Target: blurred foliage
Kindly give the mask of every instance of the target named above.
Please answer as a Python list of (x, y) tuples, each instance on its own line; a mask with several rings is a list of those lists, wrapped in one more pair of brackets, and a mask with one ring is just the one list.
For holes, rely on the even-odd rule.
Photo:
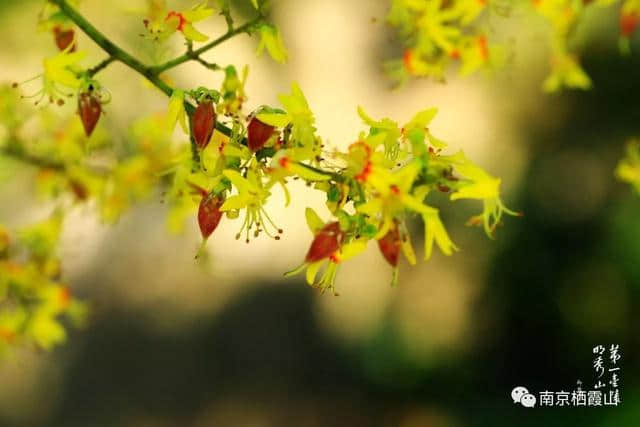
[(616, 174), (619, 179), (630, 184), (640, 193), (640, 142), (636, 140), (632, 140), (628, 144), (625, 158), (620, 161), (616, 169)]
[(536, 16), (542, 16), (547, 22), (547, 26), (550, 31), (551, 57), (551, 72), (541, 85), (545, 92), (555, 92), (563, 88), (578, 89), (589, 89), (592, 81), (579, 64), (578, 53), (572, 43), (574, 35), (589, 8), (619, 7), (619, 44), (622, 54), (629, 54), (631, 39), (640, 21), (640, 3), (636, 0), (458, 0), (393, 0), (387, 20), (397, 31), (405, 48), (403, 59), (389, 61), (386, 65), (387, 72), (397, 83), (404, 83), (411, 77), (431, 77), (443, 80), (450, 62), (460, 63), (460, 75), (465, 76), (480, 70), (494, 69), (503, 65), (508, 55), (508, 47), (493, 42), (490, 20), (491, 14), (507, 17), (512, 14), (525, 14), (534, 25)]

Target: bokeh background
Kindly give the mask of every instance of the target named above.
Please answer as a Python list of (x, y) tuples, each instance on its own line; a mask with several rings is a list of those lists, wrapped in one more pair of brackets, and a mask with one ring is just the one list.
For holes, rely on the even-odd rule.
[[(496, 39), (510, 46), (509, 65), (500, 71), (461, 80), (453, 70), (446, 84), (420, 80), (393, 91), (381, 70), (383, 61), (401, 53), (390, 29), (383, 23), (388, 3), (381, 0), (277, 0), (272, 14), (289, 49), (290, 61), (285, 67), (255, 56), (256, 41), (243, 35), (205, 55), (209, 60), (250, 67), (248, 111), (262, 104), (277, 104), (277, 96), (298, 81), (316, 115), (319, 133), (335, 146), (346, 148), (362, 128), (355, 109), (361, 104), (373, 117), (389, 116), (403, 123), (420, 109), (435, 105), (440, 111), (431, 129), (454, 150), (461, 148), (493, 174), (502, 177), (507, 206), (524, 212), (524, 218), (507, 218), (494, 241), (463, 223), (481, 207), (474, 203), (440, 201), (443, 217), (461, 251), (450, 258), (439, 254), (414, 268), (402, 264), (400, 286), (389, 288), (391, 271), (375, 248), (343, 267), (336, 282), (341, 296), (321, 295), (298, 279), (283, 279), (281, 273), (298, 264), (311, 239), (302, 215), (308, 205), (327, 215), (322, 196), (298, 187), (291, 206), (285, 209), (278, 193), (269, 209), (286, 230), (283, 241), (257, 240), (248, 245), (233, 239), (238, 224), (225, 222), (210, 242), (207, 262), (193, 263), (200, 238), (194, 218), (180, 237), (168, 234), (160, 195), (128, 212), (116, 226), (102, 226), (91, 206), (77, 207), (66, 221), (62, 249), (64, 274), (74, 293), (91, 301), (93, 314), (87, 329), (72, 332), (68, 343), (48, 353), (23, 350), (0, 362), (0, 426), (195, 426), (539, 426), (640, 426), (639, 306), (640, 300), (640, 196), (614, 178), (613, 171), (629, 137), (640, 136), (640, 40), (636, 40), (631, 58), (618, 55), (615, 12), (586, 17), (574, 41), (583, 52), (583, 64), (595, 83), (591, 91), (544, 95), (539, 87), (548, 67), (545, 26), (519, 13), (492, 16), (489, 23)], [(579, 378), (587, 388), (594, 382), (592, 346), (619, 344), (622, 351), (621, 406), (605, 408), (521, 408), (510, 399), (511, 388), (521, 384), (532, 390), (573, 390)], [(42, 57), (56, 52), (50, 34), (37, 33), (34, 26), (42, 1), (0, 1), (0, 81), (12, 82), (40, 73)], [(99, 75), (114, 97), (100, 123), (120, 138), (136, 116), (165, 110), (167, 100), (125, 67), (117, 63)], [(143, 1), (83, 1), (82, 11), (114, 40), (151, 61), (154, 54), (140, 37)], [(53, 207), (31, 196), (35, 171), (24, 167), (0, 181), (0, 222), (16, 227), (47, 217)], [(171, 75), (177, 85), (219, 86), (219, 78), (196, 65), (182, 66)], [(89, 65), (105, 55), (82, 35), (78, 43), (89, 52)], [(223, 33), (225, 24), (220, 17), (200, 26), (209, 34)], [(71, 107), (63, 107), (60, 114), (72, 114)]]

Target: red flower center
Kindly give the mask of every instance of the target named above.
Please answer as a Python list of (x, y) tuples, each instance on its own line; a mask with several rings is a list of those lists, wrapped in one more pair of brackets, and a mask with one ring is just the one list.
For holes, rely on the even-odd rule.
[(184, 27), (187, 22), (187, 21), (181, 13), (173, 11), (170, 11), (167, 16), (165, 20), (169, 20), (174, 17), (178, 17), (179, 21), (177, 29), (179, 31), (183, 31)]
[(361, 141), (358, 141), (350, 146), (348, 151), (353, 152), (356, 150), (361, 148), (364, 149), (364, 166), (360, 173), (355, 176), (356, 180), (360, 182), (365, 182), (372, 171), (373, 164), (370, 160), (372, 154), (371, 149), (367, 144)]
[(290, 159), (288, 157), (284, 156), (278, 160), (278, 163), (282, 168), (287, 169), (290, 163)]
[(409, 73), (414, 73), (414, 69), (412, 64), (413, 52), (411, 49), (407, 49), (404, 51), (403, 58), (403, 62), (406, 69)]

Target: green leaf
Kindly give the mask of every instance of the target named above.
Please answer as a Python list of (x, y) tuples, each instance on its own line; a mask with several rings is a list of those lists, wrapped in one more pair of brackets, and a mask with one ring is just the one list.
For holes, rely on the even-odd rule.
[(377, 233), (378, 231), (375, 225), (371, 224), (366, 224), (365, 226), (361, 228), (360, 233), (363, 236), (370, 239), (374, 237)]
[(331, 202), (338, 202), (342, 196), (340, 190), (337, 186), (333, 185), (329, 190), (327, 193), (327, 200)]

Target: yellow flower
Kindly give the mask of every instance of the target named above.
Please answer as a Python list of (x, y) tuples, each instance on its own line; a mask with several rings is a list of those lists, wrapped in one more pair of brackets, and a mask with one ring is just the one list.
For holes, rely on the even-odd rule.
[(293, 159), (300, 161), (314, 158), (318, 153), (316, 145), (315, 126), (314, 128), (315, 119), (313, 113), (310, 109), (307, 99), (297, 83), (293, 82), (292, 87), (291, 94), (282, 94), (277, 97), (287, 113), (271, 112), (258, 113), (257, 118), (264, 123), (278, 128), (282, 128), (291, 125), (291, 137), (295, 144)]
[(282, 230), (274, 222), (263, 207), (271, 193), (263, 184), (258, 172), (252, 169), (248, 170), (246, 178), (234, 170), (228, 169), (223, 171), (223, 175), (230, 181), (237, 190), (237, 194), (226, 199), (220, 210), (224, 212), (246, 209), (245, 219), (240, 230), (236, 235), (236, 239), (240, 238), (244, 231), (246, 234), (246, 241), (250, 242), (250, 233), (253, 228), (253, 234), (255, 238), (263, 231), (270, 237), (279, 241)]
[(261, 39), (258, 49), (258, 56), (266, 49), (274, 61), (281, 63), (286, 63), (287, 59), (287, 52), (280, 32), (275, 27), (265, 24), (259, 28)]
[[(306, 281), (311, 286), (319, 288), (323, 292), (329, 288), (334, 294), (338, 295), (335, 290), (335, 279), (339, 264), (360, 254), (366, 249), (367, 239), (355, 239), (343, 244), (344, 234), (338, 222), (324, 223), (312, 208), (306, 208), (305, 215), (309, 229), (315, 236), (308, 253), (305, 262), (293, 270), (285, 273), (285, 277), (295, 275), (306, 269)], [(319, 280), (315, 280), (319, 271), (325, 265), (325, 269)]]
[[(372, 218), (379, 220), (378, 232), (374, 238), (380, 239), (391, 229), (396, 219), (401, 217), (406, 210), (418, 213), (422, 216), (425, 229), (425, 259), (429, 259), (431, 255), (434, 241), (445, 255), (451, 255), (457, 248), (452, 242), (440, 220), (438, 209), (422, 203), (427, 191), (425, 187), (417, 188), (412, 195), (410, 192), (415, 180), (422, 167), (421, 161), (414, 160), (382, 180), (380, 174), (371, 183), (375, 190), (375, 195), (370, 201), (357, 207), (357, 211), (368, 215)], [(409, 252), (405, 249), (405, 255)]]
[(44, 60), (44, 76), (45, 80), (51, 83), (59, 83), (68, 87), (76, 89), (80, 87), (82, 80), (78, 78), (76, 73), (71, 68), (86, 56), (86, 52), (69, 52), (73, 45), (71, 45), (53, 57)]
[(555, 92), (564, 86), (569, 88), (580, 89), (589, 89), (592, 85), (591, 80), (581, 67), (576, 56), (561, 52), (555, 55), (552, 59), (552, 73), (543, 81), (543, 90), (546, 92)]
[(185, 38), (192, 41), (202, 42), (208, 40), (207, 36), (197, 30), (192, 24), (210, 17), (213, 13), (213, 9), (207, 7), (207, 2), (200, 3), (188, 10), (179, 12), (173, 11), (167, 12), (165, 2), (153, 2), (149, 13), (150, 19), (146, 19), (144, 22), (149, 33), (148, 37), (157, 40), (164, 40), (172, 35), (177, 31), (182, 32)]
[[(365, 250), (367, 242), (364, 240), (358, 239), (341, 246), (339, 250), (330, 257), (310, 264), (303, 264), (302, 268), (306, 268), (306, 280), (309, 285), (321, 289), (323, 293), (325, 290), (330, 289), (335, 295), (339, 295), (335, 290), (335, 278), (338, 270), (339, 264), (357, 256)], [(326, 268), (319, 280), (316, 280), (317, 275), (322, 266), (326, 264)], [(297, 269), (292, 272), (284, 274), (288, 276), (301, 270)]]
[(178, 30), (182, 32), (187, 39), (194, 41), (200, 41), (200, 42), (208, 40), (207, 36), (203, 34), (193, 27), (192, 23), (201, 21), (206, 19), (213, 14), (213, 9), (207, 7), (207, 3), (206, 1), (195, 6), (191, 9), (181, 13), (176, 13), (173, 18), (166, 17), (170, 20), (178, 19)]
[[(78, 90), (83, 83), (83, 79), (79, 77), (82, 71), (75, 66), (86, 56), (86, 52), (70, 52), (75, 45), (71, 43), (67, 48), (50, 58), (45, 58), (43, 62), (43, 67), (44, 71), (42, 75), (43, 85), (42, 89), (27, 98), (39, 97), (35, 104), (40, 104), (42, 99), (46, 97), (52, 102), (56, 101), (61, 104), (64, 103), (64, 99), (72, 95), (72, 93), (66, 92), (62, 86), (68, 89)], [(37, 76), (24, 82), (25, 83), (29, 82), (41, 76)]]
[(483, 210), (482, 214), (471, 219), (470, 223), (474, 224), (478, 222), (482, 223), (485, 231), (488, 236), (492, 237), (495, 227), (500, 223), (503, 213), (516, 216), (522, 215), (507, 208), (502, 202), (500, 198), (500, 190), (501, 180), (492, 176), (469, 160), (461, 150), (453, 156), (443, 156), (442, 158), (451, 162), (455, 168), (465, 179), (460, 182), (455, 190), (451, 195), (451, 200), (468, 199), (474, 199), (483, 200)]

